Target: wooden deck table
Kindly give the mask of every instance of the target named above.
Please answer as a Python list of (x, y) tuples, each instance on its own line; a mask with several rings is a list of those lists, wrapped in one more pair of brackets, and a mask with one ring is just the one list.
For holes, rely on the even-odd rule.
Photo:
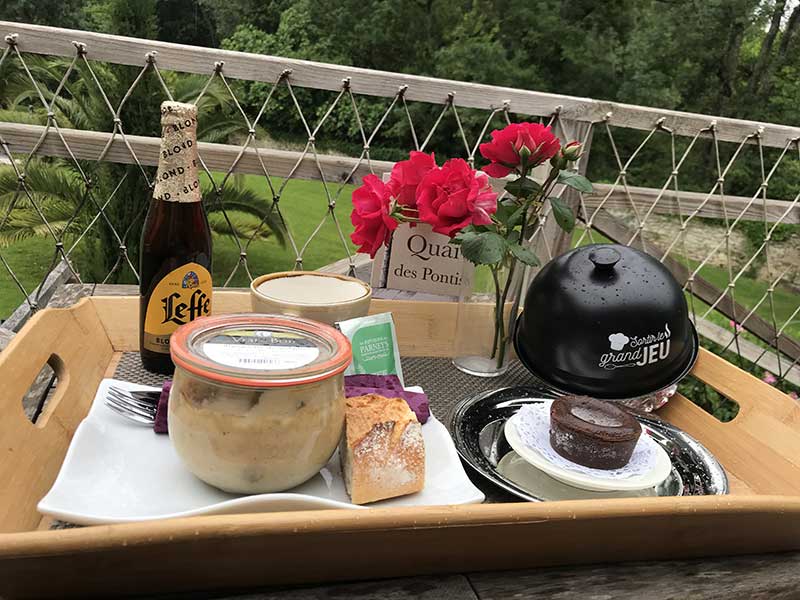
[(394, 600), (416, 599), (433, 600), (632, 600), (764, 599), (775, 600), (800, 598), (800, 552), (715, 558), (700, 560), (605, 564), (577, 567), (430, 576), (307, 587), (285, 588), (227, 594), (168, 596), (171, 598), (201, 598), (217, 600), (321, 600), (325, 599)]
[[(437, 600), (463, 599), (468, 600), (541, 599), (545, 598), (609, 600), (643, 598), (650, 600), (697, 598), (727, 599), (731, 598), (800, 599), (800, 552), (719, 557), (679, 561), (634, 562), (526, 570), (479, 572), (445, 575), (429, 575), (394, 579), (259, 590), (231, 590), (227, 592), (181, 594), (156, 597), (161, 598), (190, 598), (260, 600), (287, 598), (294, 600), (344, 598), (395, 600), (415, 598)], [(50, 306), (67, 307), (91, 292), (93, 285), (64, 284), (53, 295)], [(94, 287), (94, 295), (130, 295), (138, 293), (135, 286), (106, 285)], [(0, 350), (9, 334), (5, 332), (4, 337), (0, 337)]]

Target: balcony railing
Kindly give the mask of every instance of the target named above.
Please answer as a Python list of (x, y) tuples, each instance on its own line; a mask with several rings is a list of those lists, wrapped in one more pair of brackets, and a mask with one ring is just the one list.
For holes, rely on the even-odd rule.
[[(0, 60), (0, 86), (12, 75), (31, 89), (27, 102), (42, 123), (0, 121), (0, 156), (17, 181), (15, 192), (0, 201), (0, 237), (23, 205), (39, 219), (39, 232), (53, 243), (53, 260), (34, 290), (20, 280), (0, 245), (0, 276), (12, 279), (28, 312), (40, 308), (46, 298), (49, 280), (69, 278), (85, 282), (74, 262), (74, 254), (97, 227), (107, 229), (118, 256), (111, 269), (96, 281), (109, 281), (124, 269), (136, 274), (136, 261), (127, 250), (142, 221), (131, 220), (122, 231), (107, 216), (122, 181), (100, 193), (89, 172), (97, 162), (136, 165), (123, 176), (137, 178), (143, 195), (148, 196), (160, 145), (157, 137), (130, 134), (126, 127), (127, 103), (143, 85), (157, 86), (159, 99), (173, 98), (176, 72), (205, 78), (195, 102), (224, 96), (239, 133), (220, 143), (200, 142), (199, 152), (217, 208), (226, 221), (239, 256), (223, 284), (228, 285), (252, 276), (251, 256), (269, 219), (284, 223), (292, 266), (302, 268), (308, 252), (326, 231), (335, 240), (344, 269), (354, 273), (358, 264), (346, 237), (348, 224), (335, 206), (349, 205), (349, 190), (366, 174), (391, 170), (383, 140), (387, 131), (406, 136), (405, 150), (419, 149), (478, 162), (477, 148), (491, 130), (513, 120), (537, 119), (552, 125), (562, 139), (581, 139), (589, 150), (578, 166), (596, 182), (594, 194), (560, 191), (577, 213), (580, 226), (575, 236), (564, 235), (549, 216), (549, 206), (531, 242), (544, 261), (575, 245), (608, 239), (644, 249), (666, 265), (690, 294), (692, 315), (702, 335), (782, 379), (800, 385), (800, 343), (797, 338), (800, 295), (796, 286), (797, 248), (777, 247), (776, 232), (800, 222), (800, 181), (790, 179), (776, 198), (769, 185), (800, 163), (800, 128), (463, 82), (16, 23), (0, 22), (6, 45)], [(57, 226), (50, 222), (46, 198), (32, 186), (30, 170), (38, 157), (60, 158), (82, 183), (83, 199)], [(252, 232), (237, 231), (222, 198), (239, 173), (262, 177), (264, 194), (272, 203), (270, 212)], [(296, 180), (315, 180), (321, 191), (320, 221), (301, 236), (286, 213), (284, 191)], [(63, 103), (77, 100), (77, 81), (98, 98), (108, 127), (93, 131), (70, 126)], [(301, 127), (302, 141), (289, 149), (279, 149), (262, 126), (267, 111), (282, 111)], [(114, 64), (131, 70), (130, 84), (109, 94), (105, 78)], [(238, 96), (242, 82), (262, 82), (256, 104), (257, 110), (248, 112)], [(351, 124), (349, 140), (331, 139), (326, 128), (344, 110)], [(352, 157), (323, 151), (326, 142), (348, 142), (356, 151)], [(57, 59), (45, 73), (39, 55)], [(155, 104), (135, 108), (156, 115), (159, 107)], [(749, 244), (738, 243), (746, 229)]]

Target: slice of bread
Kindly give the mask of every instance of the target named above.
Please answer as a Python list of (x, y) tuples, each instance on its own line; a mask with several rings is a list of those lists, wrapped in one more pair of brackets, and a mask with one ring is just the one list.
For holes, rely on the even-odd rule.
[(388, 398), (375, 394), (368, 394), (346, 399), (346, 427), (340, 446), (340, 460), (347, 490), (354, 504), (363, 504), (414, 493), (423, 489), (425, 476), (425, 449), (420, 422), (402, 398)]

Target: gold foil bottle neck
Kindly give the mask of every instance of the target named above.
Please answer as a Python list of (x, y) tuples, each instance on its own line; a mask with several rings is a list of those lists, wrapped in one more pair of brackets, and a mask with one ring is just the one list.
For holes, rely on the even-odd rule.
[(164, 101), (161, 105), (161, 122), (162, 126), (173, 125), (189, 120), (196, 125), (197, 112), (197, 108), (194, 104), (171, 101)]
[(194, 104), (166, 101), (161, 104), (162, 141), (154, 195), (154, 199), (170, 202), (201, 202), (201, 191), (198, 175), (197, 144), (197, 108)]

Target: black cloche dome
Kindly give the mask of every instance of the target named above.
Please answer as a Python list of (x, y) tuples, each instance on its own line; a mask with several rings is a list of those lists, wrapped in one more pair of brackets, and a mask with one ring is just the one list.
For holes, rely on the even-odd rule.
[(633, 248), (614, 244), (596, 244), (576, 248), (552, 260), (533, 279), (526, 294), (523, 313), (518, 321), (514, 339), (516, 351), (524, 365), (535, 375), (558, 390), (608, 399), (626, 399), (653, 393), (671, 385), (687, 374), (696, 359), (698, 348), (697, 335), (690, 320), (682, 288), (667, 269), (654, 258)]

